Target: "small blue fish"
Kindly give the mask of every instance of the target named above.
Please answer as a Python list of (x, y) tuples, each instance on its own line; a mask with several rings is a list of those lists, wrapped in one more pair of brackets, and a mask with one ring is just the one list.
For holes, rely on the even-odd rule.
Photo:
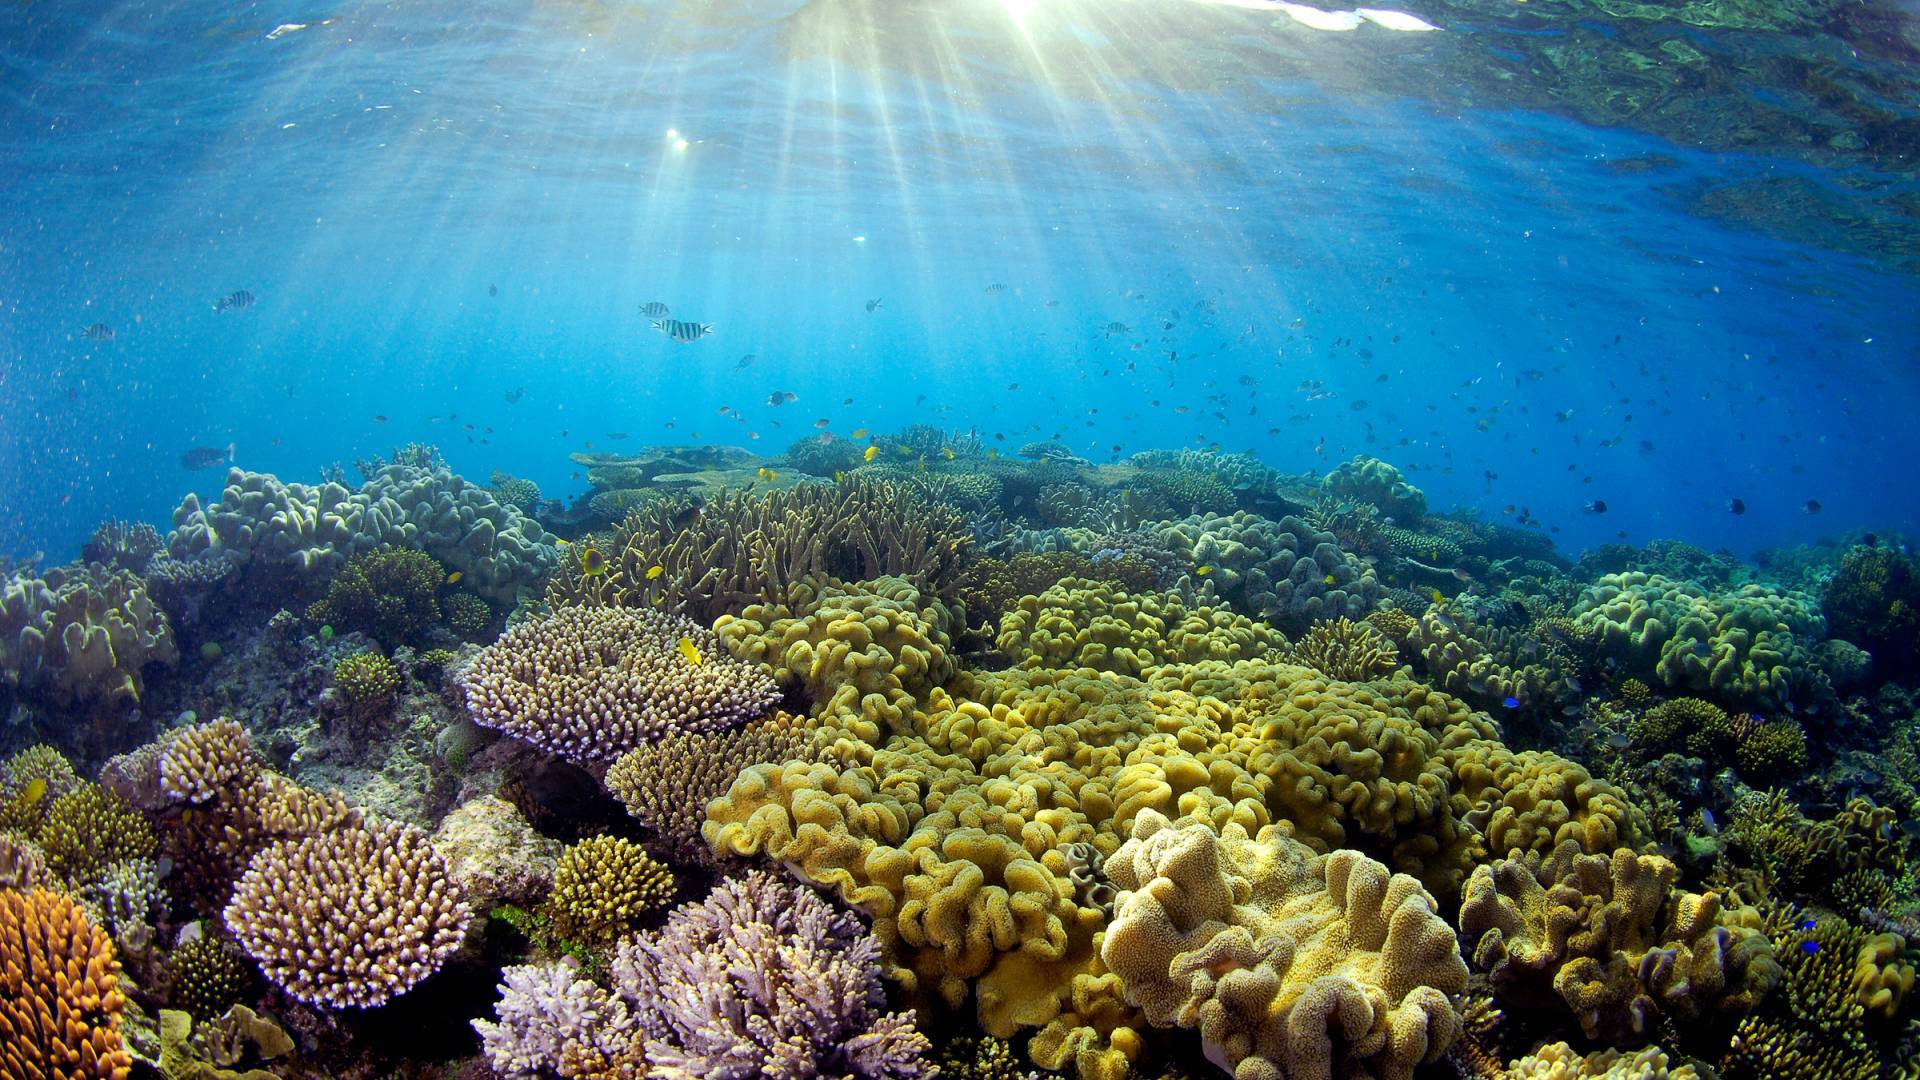
[(1800, 949), (1809, 956), (1817, 955), (1820, 951), (1820, 944), (1814, 941), (1809, 940), (1801, 943)]
[(1521, 705), (1520, 700), (1514, 696), (1506, 696), (1502, 702), (1503, 706), (1508, 709), (1518, 709)]
[(1807, 918), (1798, 925), (1801, 930), (1811, 930), (1815, 929), (1817, 925), (1816, 920), (1811, 918)]

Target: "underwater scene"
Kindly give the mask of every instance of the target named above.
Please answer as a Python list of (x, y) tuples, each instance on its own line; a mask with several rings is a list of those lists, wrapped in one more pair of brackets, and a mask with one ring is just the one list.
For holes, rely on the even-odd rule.
[(1240, 0), (752, 0), (480, 2), (21, 0), (0, 19), (0, 1080), (1920, 1080), (1920, 303), (1920, 10), (1904, 0)]

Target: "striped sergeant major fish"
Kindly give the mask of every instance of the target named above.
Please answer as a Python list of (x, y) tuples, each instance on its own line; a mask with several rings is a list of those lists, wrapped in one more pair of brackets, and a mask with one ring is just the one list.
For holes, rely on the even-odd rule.
[(652, 301), (642, 305), (640, 310), (643, 315), (650, 319), (664, 319), (670, 315), (670, 309), (668, 305), (659, 301)]
[(715, 333), (713, 325), (672, 319), (652, 321), (652, 328), (664, 334), (678, 343), (690, 343)]
[(256, 298), (249, 290), (241, 289), (219, 299), (213, 307), (216, 314), (229, 309), (242, 309), (250, 307), (255, 303)]
[(112, 340), (115, 336), (115, 330), (105, 323), (97, 322), (83, 328), (82, 333), (83, 338), (98, 340)]

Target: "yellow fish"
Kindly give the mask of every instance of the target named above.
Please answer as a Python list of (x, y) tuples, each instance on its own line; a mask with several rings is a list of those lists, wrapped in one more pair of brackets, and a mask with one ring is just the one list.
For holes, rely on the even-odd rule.
[(38, 778), (28, 783), (16, 800), (16, 806), (21, 809), (33, 808), (45, 795), (48, 787), (48, 781), (44, 778)]
[(843, 483), (845, 479), (844, 471), (836, 470), (834, 474), (834, 480), (836, 484)]
[(869, 462), (873, 461), (880, 451), (878, 446), (869, 446), (864, 452), (863, 456), (864, 460)]
[(1446, 603), (1446, 597), (1441, 591), (1436, 588), (1431, 591), (1431, 599), (1434, 604), (1443, 605)]
[(1201, 565), (1195, 568), (1196, 576), (1206, 576), (1212, 572), (1212, 567), (1209, 565)]
[(456, 584), (463, 578), (463, 572), (457, 570), (448, 574), (445, 579), (445, 584), (450, 585)]
[(689, 637), (684, 637), (679, 638), (678, 646), (679, 650), (689, 663), (697, 666), (703, 663), (702, 653), (694, 641)]
[(647, 569), (645, 577), (648, 581), (657, 580), (664, 572), (664, 567), (660, 564), (654, 564)]
[(904, 445), (900, 445), (896, 447), (898, 453), (903, 457), (912, 456), (913, 452), (911, 447)]
[(851, 434), (851, 438), (856, 439), (863, 439), (868, 437), (870, 433), (868, 428), (862, 427), (854, 430)]
[(943, 448), (942, 453), (946, 461), (951, 461), (955, 459), (957, 455), (951, 448)]
[(1327, 574), (1324, 579), (1324, 584), (1328, 586), (1333, 586), (1337, 584), (1337, 578), (1332, 574)]
[(760, 479), (770, 482), (777, 480), (778, 473), (774, 470), (762, 467), (757, 470), (757, 474)]
[(1000, 456), (997, 448), (989, 448), (987, 452), (987, 457), (990, 459), (996, 459)]
[(607, 559), (596, 547), (587, 546), (582, 549), (581, 556), (581, 569), (583, 574), (588, 577), (598, 577), (607, 570)]

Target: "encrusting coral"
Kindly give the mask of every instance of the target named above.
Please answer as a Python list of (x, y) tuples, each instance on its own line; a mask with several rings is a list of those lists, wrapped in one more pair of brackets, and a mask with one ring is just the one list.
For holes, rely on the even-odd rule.
[(662, 930), (626, 939), (612, 964), (610, 991), (580, 977), (572, 960), (506, 969), (495, 1021), (474, 1021), (490, 1064), (507, 1077), (653, 1076), (669, 1080), (701, 1080), (724, 1076), (834, 1077), (849, 1080), (916, 1080), (934, 1075), (927, 1039), (914, 1028), (913, 1013), (886, 1013), (876, 945), (853, 917), (834, 909), (808, 889), (758, 873), (722, 881), (704, 901), (676, 909)]
[(1663, 857), (1619, 849), (1608, 855), (1582, 853), (1576, 845), (1563, 844), (1544, 860), (1537, 851), (1477, 867), (1466, 886), (1459, 919), (1462, 931), (1477, 942), (1471, 954), (1475, 967), (1488, 973), (1496, 991), (1507, 1006), (1538, 1009), (1554, 994), (1570, 1009), (1588, 1037), (1629, 1046), (1652, 1038), (1662, 1017), (1691, 1022), (1720, 1013), (1736, 1015), (1752, 1010), (1780, 976), (1771, 945), (1752, 909), (1726, 909), (1717, 893), (1696, 894), (1672, 889), (1679, 868)]
[(459, 677), (473, 720), (579, 762), (608, 762), (645, 741), (684, 731), (715, 731), (735, 727), (765, 712), (779, 696), (771, 676), (723, 651), (711, 633), (682, 617), (649, 610), (594, 607), (564, 609), (545, 619), (516, 625), (476, 657)]
[(1121, 891), (1101, 955), (1123, 984), (1123, 994), (1156, 1025), (1197, 1028), (1209, 1058), (1242, 1080), (1330, 1080), (1336, 1075), (1408, 1080), (1417, 1065), (1438, 1060), (1460, 1032), (1460, 1017), (1452, 998), (1465, 990), (1468, 974), (1451, 930), (1419, 883), (1349, 850), (1318, 856), (1271, 825), (1252, 838), (1235, 823), (1218, 832), (1193, 820), (1177, 826), (1153, 810), (1136, 817), (1130, 839), (1107, 860), (1106, 871)]
[(120, 964), (106, 934), (92, 923), (69, 897), (42, 889), (26, 892), (0, 889), (0, 1076), (39, 1080), (125, 1080), (134, 1061), (123, 1043), (120, 1027), (126, 999), (119, 985)]
[(460, 944), (470, 915), (442, 860), (419, 830), (399, 825), (345, 826), (323, 834), (274, 842), (254, 856), (224, 912), (226, 926), (268, 979), (299, 1000), (326, 1009), (376, 1006), (404, 993), (432, 973)]

